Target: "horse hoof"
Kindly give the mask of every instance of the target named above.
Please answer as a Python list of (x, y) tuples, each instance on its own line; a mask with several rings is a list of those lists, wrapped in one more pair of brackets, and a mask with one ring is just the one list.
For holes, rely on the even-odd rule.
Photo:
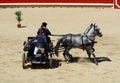
[(70, 62), (68, 61), (65, 62), (68, 64), (70, 64)]
[(98, 66), (98, 65), (97, 61), (95, 64)]

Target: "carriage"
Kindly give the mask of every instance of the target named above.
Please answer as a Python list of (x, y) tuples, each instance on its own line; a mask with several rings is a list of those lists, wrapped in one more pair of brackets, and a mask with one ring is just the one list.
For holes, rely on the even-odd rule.
[(23, 46), (24, 46), (23, 50), (24, 52), (22, 58), (22, 66), (24, 70), (28, 65), (26, 64), (30, 63), (31, 65), (36, 64), (48, 64), (51, 69), (53, 65), (52, 57), (53, 55), (53, 43), (51, 42), (49, 43), (48, 48), (47, 50), (46, 48), (44, 53), (41, 53), (40, 49), (37, 53), (37, 55), (34, 55), (33, 51), (34, 52), (36, 42), (34, 42), (30, 43), (31, 39), (35, 38), (33, 37), (29, 37), (28, 36), (27, 41), (24, 41)]
[(48, 49), (45, 52), (43, 56), (40, 51), (39, 53), (38, 51), (38, 55), (35, 55), (33, 54), (35, 46), (35, 43), (30, 44), (29, 41), (35, 37), (28, 37), (27, 42), (24, 43), (24, 52), (22, 60), (22, 64), (24, 69), (26, 68), (26, 65), (29, 61), (32, 64), (44, 64), (49, 63), (50, 68), (52, 68), (53, 65), (52, 60), (52, 56), (54, 53), (57, 57), (58, 55), (58, 53), (62, 51), (66, 62), (69, 63), (69, 62), (72, 58), (72, 55), (69, 53), (70, 49), (75, 48), (79, 48), (85, 50), (86, 50), (87, 53), (90, 60), (92, 60), (91, 55), (93, 56), (93, 59), (96, 65), (98, 65), (98, 63), (96, 57), (94, 53), (95, 49), (94, 48), (94, 44), (96, 43), (95, 38), (96, 36), (101, 37), (103, 36), (102, 32), (101, 32), (99, 27), (95, 24), (91, 23), (88, 27), (83, 34), (74, 34), (58, 35), (53, 35), (52, 33), (52, 36), (61, 36), (61, 37), (57, 42), (56, 46), (53, 49), (53, 44), (51, 41), (48, 45)]

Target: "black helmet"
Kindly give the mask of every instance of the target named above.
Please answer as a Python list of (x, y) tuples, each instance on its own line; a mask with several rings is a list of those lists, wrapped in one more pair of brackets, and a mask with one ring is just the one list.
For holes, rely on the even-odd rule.
[(44, 22), (43, 21), (42, 26), (46, 26), (47, 24), (48, 23)]

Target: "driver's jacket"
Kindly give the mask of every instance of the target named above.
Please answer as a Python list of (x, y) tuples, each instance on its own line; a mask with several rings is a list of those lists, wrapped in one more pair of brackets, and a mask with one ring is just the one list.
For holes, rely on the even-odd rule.
[(48, 35), (51, 35), (51, 33), (48, 28), (44, 28), (42, 27), (40, 28), (39, 29), (37, 33), (37, 37), (36, 35), (37, 42), (36, 46), (39, 47), (45, 47), (45, 43), (49, 42), (47, 41)]

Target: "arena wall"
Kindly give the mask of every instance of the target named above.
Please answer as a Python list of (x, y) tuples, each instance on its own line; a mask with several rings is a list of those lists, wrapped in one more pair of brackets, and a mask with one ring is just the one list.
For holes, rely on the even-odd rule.
[(47, 6), (113, 6), (113, 0), (0, 0), (0, 6), (4, 7), (9, 6), (20, 6), (18, 7), (23, 6), (33, 6), (31, 7), (38, 6), (44, 6), (42, 7)]

